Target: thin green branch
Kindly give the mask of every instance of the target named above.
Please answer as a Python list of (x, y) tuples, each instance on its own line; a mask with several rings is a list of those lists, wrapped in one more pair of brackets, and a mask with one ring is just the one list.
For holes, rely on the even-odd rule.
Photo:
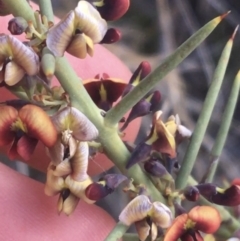
[(240, 86), (240, 71), (239, 71), (236, 76), (234, 81), (228, 101), (225, 109), (223, 115), (220, 127), (217, 135), (216, 140), (211, 151), (212, 163), (211, 161), (210, 166), (208, 169), (209, 171), (206, 180), (206, 182), (212, 182), (214, 176), (219, 162), (219, 158), (221, 154), (228, 135), (234, 112), (237, 102), (239, 94)]
[(227, 67), (231, 52), (233, 43), (233, 37), (231, 37), (224, 48), (213, 76), (213, 80), (207, 93), (203, 106), (202, 110), (198, 119), (197, 123), (187, 150), (183, 160), (182, 166), (177, 177), (176, 182), (176, 188), (182, 189), (186, 186), (188, 179), (193, 167), (199, 150), (205, 134), (212, 112), (217, 99), (218, 94), (220, 90), (225, 73)]
[(124, 115), (128, 111), (141, 99), (165, 76), (178, 65), (198, 46), (215, 28), (226, 15), (226, 14), (221, 16), (214, 19), (201, 28), (186, 41), (171, 55), (158, 67), (150, 74), (145, 78), (113, 108), (107, 112), (105, 120), (107, 125), (114, 125), (119, 122), (119, 121)]
[(54, 22), (54, 16), (52, 7), (51, 0), (39, 0), (39, 5), (41, 13), (47, 17), (48, 21)]
[(127, 233), (123, 235), (122, 240), (123, 241), (139, 241), (139, 238), (137, 234), (129, 233)]
[(35, 26), (36, 26), (36, 22), (35, 20), (34, 13), (28, 2), (25, 0), (1, 0), (3, 3), (7, 8), (15, 17), (19, 16), (24, 18), (27, 21), (32, 21), (34, 25)]
[(127, 226), (120, 222), (118, 222), (114, 228), (110, 233), (105, 240), (106, 241), (116, 241), (120, 239), (126, 232), (129, 228), (129, 226)]

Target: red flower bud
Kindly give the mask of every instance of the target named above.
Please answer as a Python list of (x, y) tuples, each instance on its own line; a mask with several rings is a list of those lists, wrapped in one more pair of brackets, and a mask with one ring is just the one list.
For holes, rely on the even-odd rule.
[(24, 18), (20, 17), (16, 17), (12, 19), (11, 19), (8, 24), (8, 29), (11, 33), (13, 35), (21, 35), (24, 31), (25, 33), (26, 28), (28, 27), (28, 23), (27, 22)]
[(118, 30), (114, 28), (109, 28), (111, 29), (108, 29), (105, 35), (100, 43), (103, 44), (111, 44), (116, 42), (120, 40), (121, 38), (121, 32)]

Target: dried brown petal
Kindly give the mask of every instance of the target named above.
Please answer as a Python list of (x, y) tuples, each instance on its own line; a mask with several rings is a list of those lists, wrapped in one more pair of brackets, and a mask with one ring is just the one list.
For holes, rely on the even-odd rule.
[(44, 191), (46, 195), (51, 196), (58, 194), (61, 191), (65, 188), (64, 181), (65, 180), (61, 177), (58, 177), (54, 175), (55, 166), (51, 163), (50, 163), (47, 170), (47, 177), (45, 186)]
[(65, 189), (67, 190), (62, 191), (59, 197), (58, 202), (58, 210), (59, 214), (62, 213), (63, 213), (69, 216), (75, 209), (76, 208), (78, 203), (80, 199), (71, 193), (70, 193), (69, 189)]
[(49, 156), (53, 164), (56, 166), (63, 161), (64, 153), (64, 147), (62, 143), (61, 144), (61, 139), (59, 135), (53, 147), (49, 148), (46, 148), (46, 152), (48, 156)]
[(149, 235), (150, 231), (150, 227), (146, 220), (147, 219), (145, 219), (135, 222), (136, 232), (137, 230), (138, 236), (140, 241), (145, 241)]

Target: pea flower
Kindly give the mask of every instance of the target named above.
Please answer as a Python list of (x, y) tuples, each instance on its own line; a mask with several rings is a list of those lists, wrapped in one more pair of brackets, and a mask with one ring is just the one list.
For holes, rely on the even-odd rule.
[(37, 54), (29, 47), (23, 44), (22, 42), (10, 35), (0, 34), (0, 84), (4, 81), (7, 85), (12, 86), (18, 83), (22, 79), (25, 74), (27, 74), (31, 76), (36, 75), (39, 69), (39, 60)]
[(10, 146), (8, 153), (9, 158), (12, 159), (18, 158), (20, 156), (25, 160), (29, 160), (39, 140), (47, 147), (53, 147), (57, 139), (57, 132), (50, 119), (46, 113), (40, 108), (34, 105), (29, 104), (22, 107), (19, 111), (11, 106), (0, 106), (0, 146)]
[(98, 10), (102, 17), (108, 21), (116, 20), (120, 18), (125, 14), (129, 7), (130, 3), (130, 1), (128, 0), (113, 0), (115, 1), (109, 0), (104, 0), (98, 1), (94, 0), (90, 0), (90, 1), (96, 8)]
[(216, 232), (220, 225), (221, 221), (220, 215), (219, 213), (215, 208), (207, 206), (197, 206), (192, 209), (188, 214), (186, 213), (182, 214), (176, 218), (173, 222), (171, 226), (167, 231), (164, 238), (164, 241), (178, 241), (176, 240), (180, 239), (183, 241), (202, 241), (203, 239), (201, 236), (199, 231), (210, 234)]
[(236, 206), (240, 204), (240, 186), (238, 185), (233, 183), (231, 186), (225, 189), (221, 188), (218, 187), (213, 184), (209, 183), (203, 183), (205, 184), (200, 184), (195, 186), (199, 191), (200, 194), (209, 201), (216, 204), (220, 205), (229, 206)]
[(129, 81), (129, 82), (124, 90), (122, 97), (123, 95), (123, 97), (130, 92), (133, 88), (139, 84), (141, 80), (145, 78), (151, 71), (151, 67), (149, 63), (150, 62), (144, 61), (142, 62), (141, 62), (137, 69), (134, 72)]
[(91, 57), (93, 54), (93, 45), (100, 42), (106, 34), (107, 30), (107, 24), (105, 20), (101, 18), (99, 13), (91, 4), (86, 1), (79, 1), (78, 5), (74, 10), (69, 12), (65, 18), (61, 20), (58, 24), (54, 26), (49, 30), (46, 41), (47, 46), (50, 50), (56, 56), (63, 56), (65, 51), (66, 51), (76, 57), (81, 58), (85, 58), (88, 53)]
[(152, 127), (150, 133), (145, 141), (140, 142), (136, 147), (132, 153), (130, 159), (129, 159), (126, 167), (129, 168), (135, 164), (144, 160), (147, 159), (151, 151), (154, 150), (163, 154), (167, 155), (170, 159), (174, 159), (177, 154), (177, 146), (182, 140), (191, 136), (191, 131), (187, 129), (187, 128), (180, 124), (179, 116), (170, 116), (165, 124), (161, 119), (162, 111), (158, 111), (153, 114)]
[[(140, 195), (136, 197), (124, 208), (119, 217), (119, 220), (126, 225), (130, 225), (134, 223), (136, 227), (139, 238), (141, 241), (145, 241), (151, 232), (152, 240), (156, 240), (158, 234), (157, 227), (165, 229), (171, 226), (172, 220), (172, 214), (169, 208), (160, 202), (151, 202), (148, 196), (144, 195)], [(149, 218), (151, 222), (150, 226), (148, 222)]]
[(122, 94), (126, 84), (123, 80), (115, 78), (111, 78), (106, 74), (105, 73), (101, 75), (103, 76), (97, 75), (96, 75), (94, 79), (85, 80), (84, 82), (84, 86), (94, 102), (99, 108), (104, 110), (107, 111), (111, 108), (114, 102), (118, 100), (118, 99)]

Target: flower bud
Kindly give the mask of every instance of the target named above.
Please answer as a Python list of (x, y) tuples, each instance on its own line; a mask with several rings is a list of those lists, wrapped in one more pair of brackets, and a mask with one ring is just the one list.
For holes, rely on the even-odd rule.
[(105, 0), (99, 1), (95, 0), (91, 0), (92, 4), (96, 7), (100, 14), (102, 18), (103, 18), (108, 21), (111, 21), (116, 20), (120, 18), (125, 14), (129, 7), (130, 1), (128, 0)]
[(20, 35), (27, 29), (28, 25), (27, 21), (24, 18), (20, 17), (14, 17), (16, 18), (11, 19), (8, 24), (8, 29), (12, 35)]
[(129, 160), (128, 161), (126, 167), (128, 169), (134, 165), (135, 164), (145, 160), (148, 156), (152, 148), (151, 145), (146, 144), (145, 142), (142, 142), (138, 144), (132, 153)]
[(146, 61), (144, 61), (140, 63), (140, 64), (133, 74), (130, 80), (128, 85), (126, 87), (122, 95), (122, 97), (123, 97), (131, 91), (135, 86), (139, 84), (140, 81), (144, 78), (151, 72), (151, 68), (150, 64)]
[(194, 202), (198, 200), (200, 195), (199, 190), (194, 186), (190, 186), (186, 187), (183, 191), (183, 194), (188, 201), (190, 201)]
[(95, 200), (96, 201), (101, 199), (112, 193), (123, 181), (127, 180), (127, 177), (126, 177), (121, 174), (107, 174), (96, 183), (93, 183), (88, 186), (85, 191), (85, 195), (91, 200)]
[(139, 117), (144, 116), (148, 114), (157, 107), (160, 102), (161, 98), (160, 92), (158, 91), (154, 91), (154, 92), (150, 94), (145, 98), (141, 100), (134, 106), (133, 107), (127, 119), (121, 129), (122, 132), (128, 125), (131, 121)]
[(121, 32), (118, 30), (114, 28), (109, 28), (111, 29), (108, 29), (105, 35), (100, 43), (103, 44), (111, 44), (116, 42), (120, 40), (121, 38)]
[(196, 187), (199, 191), (201, 195), (205, 197), (207, 200), (211, 202), (219, 205), (230, 206), (236, 206), (240, 204), (240, 186), (236, 185), (233, 185), (226, 189), (222, 189), (212, 184), (208, 183), (204, 184), (202, 184), (196, 185)]
[(145, 162), (144, 164), (144, 168), (146, 172), (155, 177), (160, 177), (160, 178), (166, 175), (170, 175), (167, 171), (165, 167), (158, 161), (152, 158), (151, 159)]

